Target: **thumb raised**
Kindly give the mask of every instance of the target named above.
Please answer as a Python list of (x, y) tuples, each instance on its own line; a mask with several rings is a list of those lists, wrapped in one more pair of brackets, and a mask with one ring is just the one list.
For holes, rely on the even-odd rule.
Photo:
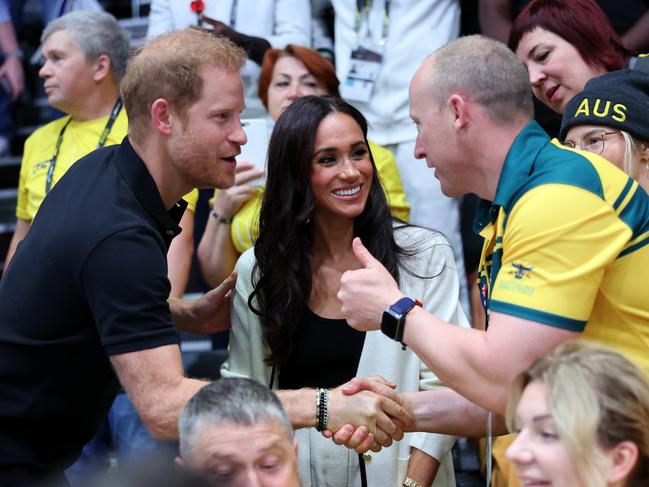
[(352, 248), (354, 255), (363, 268), (367, 268), (373, 266), (376, 260), (368, 250), (362, 243), (359, 237), (353, 238)]

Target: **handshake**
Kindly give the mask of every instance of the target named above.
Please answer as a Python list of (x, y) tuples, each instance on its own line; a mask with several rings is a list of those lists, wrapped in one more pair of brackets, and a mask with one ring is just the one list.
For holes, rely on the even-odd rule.
[(396, 385), (379, 376), (374, 377), (358, 377), (330, 391), (328, 403), (328, 421), (323, 435), (339, 445), (344, 445), (360, 454), (370, 450), (377, 452), (383, 447), (389, 447), (394, 440), (402, 440), (405, 431), (413, 431), (414, 419), (405, 396), (395, 391)]

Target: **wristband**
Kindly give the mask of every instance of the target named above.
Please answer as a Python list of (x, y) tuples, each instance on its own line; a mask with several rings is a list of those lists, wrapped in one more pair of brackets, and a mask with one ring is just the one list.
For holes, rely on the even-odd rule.
[(408, 477), (407, 477), (403, 480), (402, 485), (404, 487), (423, 487), (422, 484), (419, 483), (412, 479)]
[(213, 210), (209, 214), (214, 218), (220, 223), (227, 224), (231, 224), (233, 219), (231, 218), (225, 218), (221, 216)]
[(316, 388), (316, 427), (317, 431), (322, 431), (326, 428), (328, 421), (328, 390), (325, 388)]
[(16, 49), (11, 51), (5, 52), (3, 54), (5, 58), (5, 59), (9, 57), (14, 57), (21, 60), (25, 57), (21, 49)]
[(403, 341), (403, 337), (404, 333), (406, 316), (415, 306), (422, 306), (421, 301), (405, 297), (400, 299), (395, 303), (387, 308), (383, 314), (381, 324), (381, 330), (385, 335), (394, 340), (402, 343), (402, 348), (405, 350), (406, 345)]

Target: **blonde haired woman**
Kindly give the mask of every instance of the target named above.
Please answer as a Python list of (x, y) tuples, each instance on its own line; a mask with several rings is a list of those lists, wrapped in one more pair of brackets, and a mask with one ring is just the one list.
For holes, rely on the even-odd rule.
[(582, 341), (573, 341), (562, 344), (551, 354), (538, 360), (515, 381), (510, 394), (507, 417), (509, 429), (519, 433), (507, 451), (507, 457), (515, 464), (522, 485), (546, 485), (580, 487), (639, 487), (649, 485), (649, 383), (645, 372), (619, 353), (601, 346)]

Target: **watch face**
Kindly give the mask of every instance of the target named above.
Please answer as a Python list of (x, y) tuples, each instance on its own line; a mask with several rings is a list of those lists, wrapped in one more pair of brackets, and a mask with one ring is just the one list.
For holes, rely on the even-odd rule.
[(402, 341), (405, 319), (407, 312), (411, 310), (416, 304), (416, 302), (409, 298), (405, 297), (400, 299), (386, 310), (383, 314), (381, 325), (382, 332), (390, 338), (396, 341)]
[(394, 340), (399, 323), (399, 319), (401, 315), (395, 314), (392, 308), (388, 308), (383, 314), (381, 324), (381, 330), (385, 335)]
[(415, 301), (409, 298), (405, 297), (400, 299), (389, 308), (399, 315), (401, 315), (412, 309), (416, 305)]

